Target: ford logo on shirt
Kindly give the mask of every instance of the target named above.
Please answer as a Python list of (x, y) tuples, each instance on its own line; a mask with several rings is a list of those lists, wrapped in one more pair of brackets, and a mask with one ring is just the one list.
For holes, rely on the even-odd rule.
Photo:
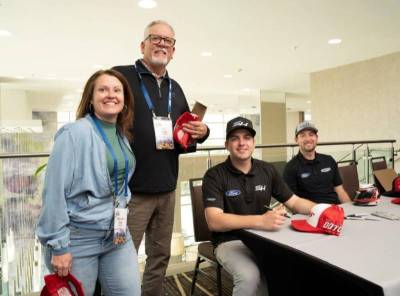
[(225, 195), (228, 197), (232, 197), (237, 196), (241, 194), (241, 191), (237, 189), (232, 190), (226, 191)]

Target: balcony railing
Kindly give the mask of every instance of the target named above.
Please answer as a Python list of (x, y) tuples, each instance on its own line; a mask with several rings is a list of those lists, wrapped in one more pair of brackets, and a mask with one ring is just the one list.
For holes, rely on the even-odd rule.
[[(2, 283), (0, 295), (27, 295), (32, 292), (37, 292), (41, 288), (43, 276), (46, 271), (42, 262), (42, 256), (41, 247), (34, 235), (35, 227), (41, 205), (41, 195), (44, 174), (35, 175), (36, 169), (47, 162), (49, 153), (39, 151), (43, 148), (34, 136), (8, 134), (0, 137), (0, 164), (2, 168), (0, 179), (0, 209), (1, 269), (0, 278)], [(202, 177), (209, 167), (225, 160), (227, 156), (226, 150), (222, 147), (200, 147), (196, 153), (182, 156), (180, 160), (180, 171), (177, 192), (180, 197), (181, 211), (176, 214), (174, 231), (183, 232), (187, 245), (192, 244), (193, 231), (191, 227), (192, 223), (188, 182), (190, 178)], [(393, 146), (396, 140), (380, 140), (376, 141), (355, 141), (318, 143), (318, 152), (331, 154), (337, 161), (353, 159), (357, 162), (361, 182), (370, 183), (371, 177), (370, 158), (374, 156), (385, 156), (388, 162), (388, 166), (394, 167), (396, 152)], [(297, 144), (277, 144), (273, 145), (257, 145), (253, 156), (274, 163), (280, 172), (287, 161), (297, 153)], [(139, 252), (140, 257), (144, 255)]]

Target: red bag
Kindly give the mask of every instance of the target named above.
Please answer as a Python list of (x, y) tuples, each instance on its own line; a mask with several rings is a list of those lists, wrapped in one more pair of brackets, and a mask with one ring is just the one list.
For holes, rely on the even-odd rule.
[[(44, 277), (45, 285), (42, 290), (40, 296), (84, 296), (84, 290), (82, 284), (76, 279), (77, 278), (70, 273), (65, 277), (60, 277), (56, 274), (49, 274)], [(77, 294), (72, 291), (70, 284), (73, 286)]]
[(175, 142), (179, 143), (182, 147), (186, 150), (193, 141), (192, 136), (188, 133), (183, 131), (183, 125), (184, 123), (188, 123), (190, 121), (197, 121), (199, 120), (199, 116), (195, 114), (187, 112), (184, 112), (177, 120), (175, 126), (174, 125), (173, 135)]

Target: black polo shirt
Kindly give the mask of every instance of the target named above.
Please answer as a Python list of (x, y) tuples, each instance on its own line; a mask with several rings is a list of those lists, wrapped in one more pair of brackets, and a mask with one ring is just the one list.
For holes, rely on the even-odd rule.
[[(243, 215), (259, 215), (265, 213), (265, 205), (269, 205), (272, 197), (283, 203), (287, 201), (293, 194), (284, 182), (273, 165), (257, 159), (252, 159), (252, 169), (246, 174), (236, 169), (232, 164), (229, 157), (226, 161), (208, 170), (203, 179), (203, 183), (202, 187), (204, 206), (221, 208), (225, 213), (229, 213)], [(213, 232), (213, 241), (215, 245), (227, 241), (239, 239), (234, 234), (233, 230), (228, 232)]]
[(317, 203), (322, 203), (339, 204), (340, 201), (334, 187), (341, 185), (342, 181), (338, 169), (337, 163), (331, 156), (317, 153), (314, 160), (306, 160), (300, 152), (293, 159), (288, 162), (284, 170), (283, 176), (286, 183), (295, 194), (299, 196), (313, 201)]

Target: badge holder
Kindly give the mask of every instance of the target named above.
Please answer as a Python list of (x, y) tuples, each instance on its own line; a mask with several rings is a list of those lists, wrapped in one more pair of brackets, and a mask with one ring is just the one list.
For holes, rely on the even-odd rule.
[(128, 208), (117, 208), (116, 206), (114, 214), (114, 235), (113, 240), (114, 244), (118, 245), (122, 244), (126, 242), (127, 231), (127, 222)]
[(157, 150), (169, 150), (174, 149), (173, 132), (172, 125), (172, 121), (170, 117), (158, 117), (153, 114), (153, 124), (155, 133), (156, 147)]

